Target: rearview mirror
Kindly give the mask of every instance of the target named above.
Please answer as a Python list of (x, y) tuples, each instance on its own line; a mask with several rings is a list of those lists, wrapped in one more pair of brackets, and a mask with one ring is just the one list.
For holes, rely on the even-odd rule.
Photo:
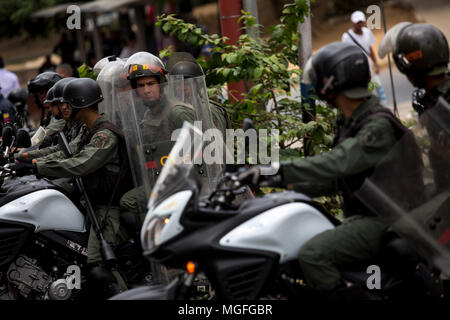
[(20, 129), (17, 131), (16, 140), (16, 144), (18, 148), (27, 148), (31, 146), (31, 139), (27, 130), (25, 129)]
[(6, 145), (7, 147), (11, 145), (13, 141), (13, 128), (10, 126), (5, 126), (2, 130), (2, 140), (4, 148)]

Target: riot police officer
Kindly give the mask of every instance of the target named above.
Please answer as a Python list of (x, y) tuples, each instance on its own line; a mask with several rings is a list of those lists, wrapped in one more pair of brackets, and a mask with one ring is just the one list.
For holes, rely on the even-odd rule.
[[(142, 221), (151, 189), (155, 182), (164, 163), (164, 157), (167, 157), (174, 143), (171, 139), (172, 132), (182, 127), (184, 120), (193, 123), (195, 119), (194, 107), (172, 98), (167, 92), (166, 70), (161, 60), (152, 54), (145, 52), (138, 52), (129, 57), (125, 65), (127, 73), (127, 78), (130, 83), (131, 89), (121, 94), (119, 103), (120, 115), (127, 142), (129, 153), (132, 158), (130, 162), (132, 167), (134, 166), (134, 176), (136, 188), (129, 191), (121, 198), (120, 205), (122, 212), (134, 212), (136, 219), (140, 213), (140, 221)], [(146, 161), (142, 165), (140, 159), (135, 158), (138, 141), (143, 143), (144, 152), (142, 156)], [(141, 223), (137, 221), (137, 226)]]
[[(50, 135), (56, 131), (60, 131), (64, 127), (65, 121), (61, 119), (55, 121), (52, 117), (50, 110), (50, 104), (44, 102), (46, 98), (47, 92), (55, 83), (62, 79), (60, 75), (55, 72), (46, 72), (39, 74), (33, 79), (28, 82), (28, 91), (34, 98), (35, 102), (37, 106), (41, 111), (41, 116), (40, 125), (46, 130), (46, 134)], [(44, 147), (49, 145), (45, 145)]]
[[(312, 85), (319, 98), (340, 111), (340, 115), (337, 121), (337, 132), (332, 150), (315, 156), (281, 162), (280, 171), (284, 184), (291, 188), (311, 196), (327, 195), (340, 190), (343, 196), (345, 221), (334, 229), (326, 231), (312, 238), (300, 249), (299, 256), (300, 266), (308, 284), (320, 296), (329, 297), (339, 292), (347, 295), (346, 285), (338, 269), (346, 265), (372, 258), (380, 252), (383, 237), (389, 225), (354, 195), (378, 164), (383, 161), (398, 139), (408, 132), (398, 119), (387, 109), (381, 106), (377, 97), (371, 94), (368, 88), (370, 73), (367, 59), (358, 47), (349, 44), (336, 42), (322, 48), (308, 60), (304, 72), (304, 81)], [(260, 179), (261, 168), (257, 167), (243, 173), (243, 176), (254, 182)], [(398, 186), (398, 175), (390, 171), (385, 174), (392, 178), (389, 185)]]
[[(71, 118), (72, 108), (68, 103), (63, 101), (63, 91), (68, 82), (76, 78), (72, 77), (68, 77), (57, 82), (47, 93), (46, 102), (51, 104), (52, 113), (56, 120), (62, 119), (66, 122), (62, 129), (74, 153), (78, 153), (78, 145), (82, 135), (87, 128), (81, 120), (75, 120)], [(61, 131), (56, 131), (52, 134), (46, 136), (41, 144), (47, 145), (50, 144), (50, 146), (36, 150), (24, 152), (18, 156), (23, 158), (36, 159), (44, 156), (48, 159), (52, 158), (51, 154), (60, 151), (57, 139), (57, 133)], [(46, 141), (51, 138), (51, 143)]]
[[(450, 242), (445, 240), (445, 236), (450, 224), (447, 204), (439, 206), (439, 197), (445, 197), (450, 189), (450, 131), (450, 79), (448, 66), (449, 60), (449, 46), (445, 35), (437, 28), (429, 24), (404, 22), (396, 25), (390, 29), (382, 39), (379, 49), (380, 58), (392, 53), (396, 65), (400, 72), (404, 74), (415, 88), (413, 92), (412, 103), (413, 108), (419, 115), (419, 124), (425, 128), (426, 133), (421, 139), (426, 147), (424, 151), (424, 158), (429, 165), (427, 186), (425, 194), (428, 203), (432, 203), (436, 206), (432, 212), (416, 210), (415, 214), (410, 214), (394, 226), (397, 232), (413, 240), (418, 251), (433, 266), (438, 259), (450, 263)], [(433, 256), (437, 253), (432, 246), (446, 250), (446, 253), (440, 252), (440, 257)], [(429, 224), (428, 221), (439, 221), (435, 224)], [(420, 226), (420, 233), (414, 226)], [(426, 234), (428, 238), (424, 238), (420, 234)]]
[[(51, 178), (71, 178), (82, 177), (85, 187), (101, 226), (105, 240), (113, 244), (126, 240), (127, 236), (120, 228), (119, 212), (117, 208), (120, 198), (131, 186), (126, 165), (128, 161), (125, 144), (122, 132), (115, 126), (107, 121), (106, 117), (98, 113), (98, 104), (103, 98), (100, 88), (96, 82), (89, 78), (82, 78), (69, 81), (63, 91), (63, 102), (68, 103), (72, 108), (71, 119), (81, 121), (89, 128), (79, 142), (78, 152), (69, 158), (62, 152), (57, 153), (58, 157), (50, 159), (42, 158), (34, 159), (32, 164), (21, 162), (13, 164), (12, 169), (22, 175), (33, 170), (38, 175)], [(97, 270), (103, 268), (100, 250), (100, 243), (91, 227), (88, 245), (88, 262), (91, 266), (92, 274), (98, 274)], [(126, 289), (126, 285), (118, 273), (114, 273), (121, 289)]]
[[(187, 59), (185, 53), (183, 53), (182, 58), (177, 58), (177, 55), (171, 56), (167, 63), (168, 69), (168, 73), (169, 77), (174, 76), (181, 76), (185, 79), (187, 79), (205, 76), (204, 72), (201, 66), (196, 62), (194, 58), (190, 59)], [(221, 105), (213, 100), (209, 99), (209, 101), (212, 117), (215, 127), (221, 131), (224, 138), (226, 137), (226, 129), (231, 129), (231, 122), (229, 118), (225, 108)], [(191, 97), (188, 96), (184, 98), (186, 102), (191, 100)], [(188, 89), (183, 91), (188, 94), (191, 90)]]
[(14, 106), (16, 110), (15, 121), (18, 128), (30, 128), (30, 124), (28, 122), (28, 113), (27, 102), (28, 92), (26, 88), (15, 88), (9, 92), (7, 98)]
[[(412, 104), (415, 111), (419, 114), (421, 123), (426, 126), (432, 138), (430, 148), (430, 156), (438, 189), (448, 189), (450, 185), (450, 176), (447, 169), (449, 163), (441, 160), (450, 158), (450, 151), (448, 147), (450, 143), (448, 138), (441, 138), (450, 136), (436, 131), (436, 126), (432, 124), (426, 112), (436, 105), (440, 96), (450, 104), (450, 77), (448, 72), (449, 54), (449, 46), (446, 38), (440, 30), (430, 24), (416, 24), (405, 22), (398, 24), (388, 31), (381, 42), (379, 50), (380, 57), (384, 57), (387, 53), (392, 53), (396, 65), (400, 72), (406, 75), (408, 79), (416, 89), (413, 93)], [(442, 157), (444, 151), (448, 156)]]

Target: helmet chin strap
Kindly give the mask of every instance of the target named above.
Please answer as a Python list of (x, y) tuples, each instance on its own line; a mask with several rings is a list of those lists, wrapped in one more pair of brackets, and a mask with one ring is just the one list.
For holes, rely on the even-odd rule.
[(74, 121), (76, 116), (79, 112), (82, 109), (72, 108), (72, 112), (70, 116), (70, 120)]
[(412, 73), (411, 76), (414, 80), (414, 85), (418, 88), (423, 88), (425, 87), (426, 77), (427, 77), (426, 72), (415, 72), (417, 73)]

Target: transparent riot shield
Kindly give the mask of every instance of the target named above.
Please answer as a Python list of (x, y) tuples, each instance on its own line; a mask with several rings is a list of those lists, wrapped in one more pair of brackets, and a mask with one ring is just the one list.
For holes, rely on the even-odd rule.
[(106, 63), (103, 67), (98, 75), (97, 80), (96, 80), (100, 87), (102, 91), (103, 97), (103, 101), (99, 103), (99, 109), (100, 113), (105, 113), (109, 121), (120, 127), (121, 126), (120, 119), (117, 114), (118, 108), (113, 106), (114, 103), (117, 103), (116, 95), (119, 91), (117, 87), (120, 83), (120, 77), (124, 70), (125, 61), (121, 60), (117, 60)]
[[(187, 122), (193, 124), (199, 118), (195, 107), (180, 101), (171, 96), (168, 89), (168, 82), (159, 83), (155, 76), (145, 76), (138, 79), (134, 88), (125, 89), (117, 93), (119, 114), (127, 146), (133, 176), (136, 188), (139, 194), (143, 194), (146, 199), (144, 205), (148, 204), (151, 192), (168, 158), (170, 152), (184, 123)], [(154, 266), (154, 280), (164, 283), (170, 278), (168, 272), (161, 266)], [(197, 161), (195, 168), (201, 168), (201, 161)], [(209, 184), (205, 182), (206, 178), (200, 182), (209, 188)], [(198, 104), (202, 107), (206, 104)], [(200, 118), (200, 123), (204, 122)]]
[[(154, 76), (139, 78), (135, 89), (131, 88), (122, 91), (117, 94), (118, 100), (119, 115), (127, 144), (136, 185), (144, 188), (146, 194), (149, 195), (176, 140), (177, 134), (185, 121), (200, 127), (204, 126), (203, 131), (207, 128), (211, 128), (211, 119), (208, 110), (199, 110), (208, 107), (208, 102), (198, 99), (196, 106), (181, 101), (170, 95), (169, 82), (158, 83)], [(216, 173), (209, 174), (209, 168), (199, 161), (195, 165), (200, 176), (203, 189), (205, 194), (210, 189), (211, 184), (209, 177)], [(185, 82), (180, 82), (171, 84), (184, 87)]]
[(225, 165), (225, 160), (226, 146), (222, 132), (215, 125), (207, 93), (207, 89), (205, 80), (205, 76), (185, 78), (181, 75), (169, 75), (168, 80), (169, 83), (168, 88), (170, 95), (176, 99), (194, 107), (195, 111), (195, 115), (196, 127), (202, 131), (205, 140), (207, 144), (203, 151), (203, 158), (201, 164), (197, 164), (198, 174), (202, 181), (202, 188), (201, 195), (205, 195), (209, 194), (216, 184), (219, 177), (222, 172)]
[(395, 146), (377, 166), (370, 178), (366, 179), (356, 196), (362, 201), (376, 214), (385, 218), (390, 225), (392, 230), (400, 236), (408, 239), (419, 255), (423, 259), (432, 267), (439, 270), (450, 278), (450, 105), (441, 98), (436, 105), (422, 114), (419, 119), (419, 123), (411, 129), (411, 134), (404, 134)]

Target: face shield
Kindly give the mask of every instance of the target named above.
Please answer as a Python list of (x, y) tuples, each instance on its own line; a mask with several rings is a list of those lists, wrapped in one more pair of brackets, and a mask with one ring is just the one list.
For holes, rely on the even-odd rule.
[(115, 56), (108, 56), (110, 57), (105, 57), (101, 59), (94, 65), (93, 69), (93, 73), (95, 77), (99, 77), (98, 76), (105, 66), (111, 62), (118, 61), (123, 61), (122, 59), (118, 58)]
[(198, 174), (202, 182), (201, 195), (207, 195), (216, 184), (218, 178), (224, 167), (225, 161), (226, 146), (222, 132), (215, 125), (207, 93), (207, 89), (205, 80), (205, 76), (185, 78), (180, 75), (168, 75), (168, 88), (169, 92), (173, 98), (193, 107), (195, 111), (195, 119), (196, 127), (200, 129), (203, 133), (204, 137), (209, 143), (205, 149), (202, 165), (198, 167)]
[(120, 127), (121, 126), (120, 121), (117, 115), (118, 106), (114, 106), (115, 103), (117, 103), (116, 95), (118, 94), (118, 89), (116, 86), (119, 82), (118, 78), (120, 78), (121, 74), (124, 70), (124, 63), (121, 59), (107, 63), (100, 72), (96, 80), (100, 87), (101, 88), (104, 99), (103, 101), (99, 103), (99, 112), (104, 113), (109, 121)]
[(124, 133), (130, 159), (130, 163), (136, 187), (142, 186), (149, 195), (153, 186), (176, 139), (172, 137), (172, 133), (182, 126), (184, 118), (194, 119), (194, 110), (175, 104), (167, 93), (167, 83), (159, 84), (155, 76), (137, 78), (137, 88), (125, 86), (122, 78), (118, 77), (115, 88), (117, 93), (115, 96), (116, 102), (112, 104), (113, 111), (118, 117)]
[(308, 85), (310, 85), (314, 86), (317, 80), (317, 76), (315, 71), (313, 67), (312, 60), (313, 56), (311, 56), (307, 61), (303, 70), (302, 77), (302, 82)]
[(381, 41), (378, 52), (379, 57), (382, 59), (387, 55), (390, 53), (394, 53), (395, 51), (396, 44), (400, 31), (405, 27), (411, 24), (411, 22), (401, 22), (396, 25), (389, 30), (384, 36)]

